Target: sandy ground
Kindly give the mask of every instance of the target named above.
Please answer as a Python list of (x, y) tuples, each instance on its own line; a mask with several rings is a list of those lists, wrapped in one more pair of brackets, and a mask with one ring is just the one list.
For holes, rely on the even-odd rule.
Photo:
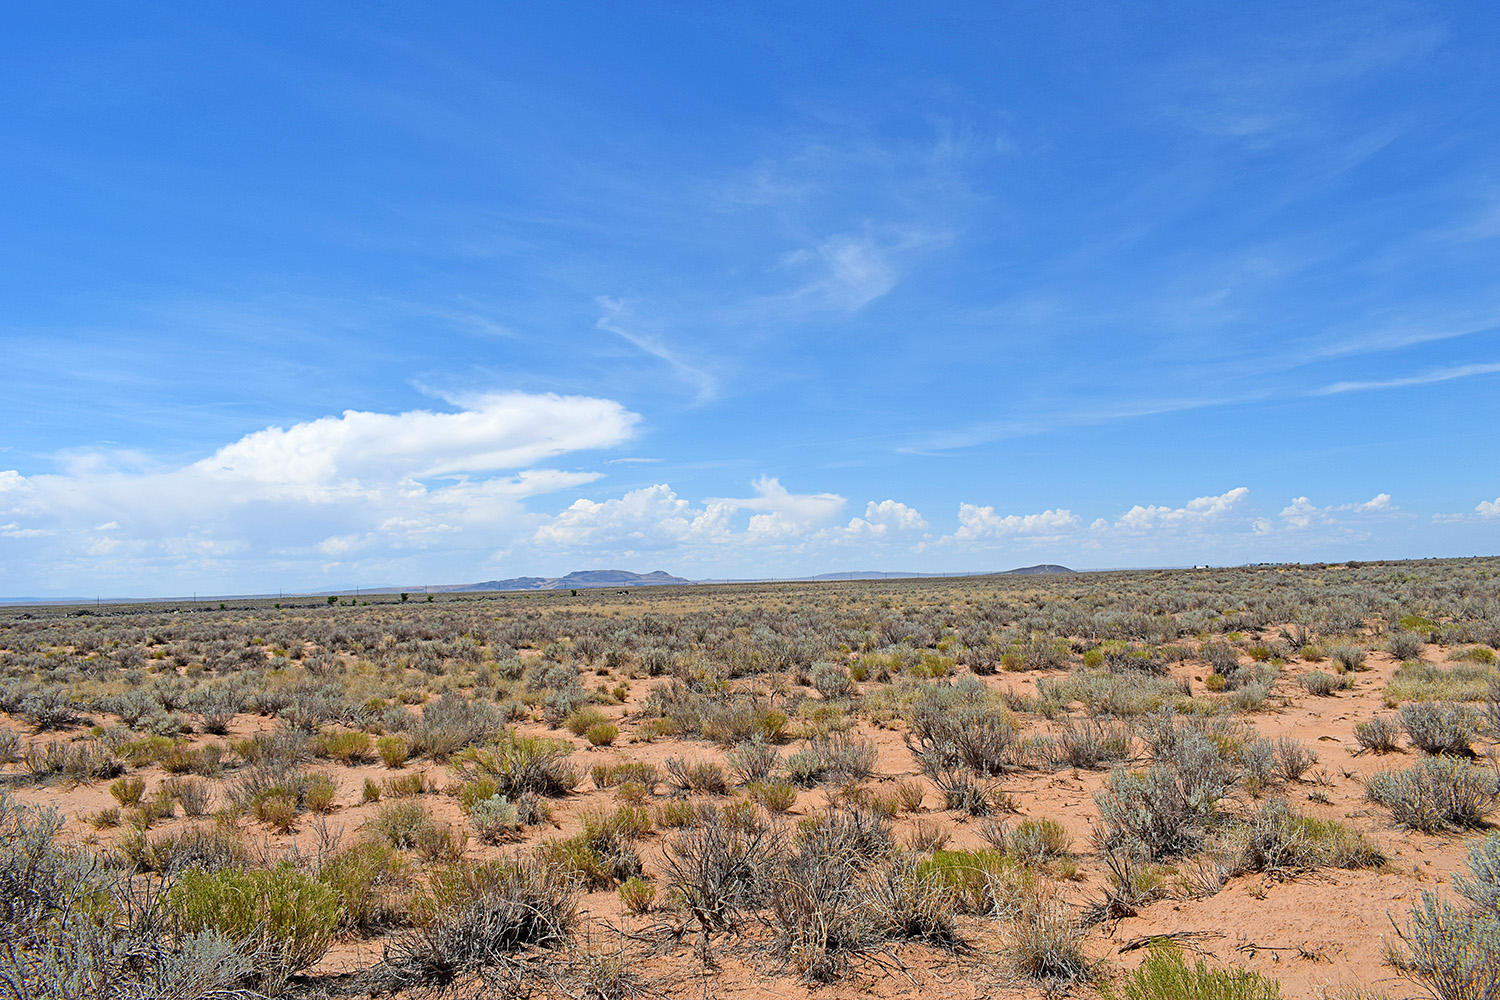
[[(1398, 998), (1420, 992), (1397, 977), (1384, 958), (1395, 925), (1424, 890), (1445, 889), (1476, 836), (1430, 836), (1396, 829), (1384, 811), (1364, 801), (1364, 779), (1377, 770), (1408, 765), (1417, 757), (1414, 751), (1382, 757), (1359, 752), (1352, 727), (1385, 708), (1380, 694), (1397, 665), (1390, 655), (1372, 652), (1353, 689), (1315, 698), (1296, 682), (1309, 665), (1289, 664), (1273, 696), (1274, 707), (1248, 718), (1263, 735), (1296, 737), (1315, 750), (1320, 760), (1306, 779), (1283, 791), (1296, 810), (1342, 821), (1371, 836), (1391, 857), (1385, 870), (1349, 872), (1329, 869), (1288, 880), (1240, 876), (1209, 898), (1161, 900), (1124, 919), (1094, 926), (1087, 937), (1090, 953), (1113, 970), (1130, 969), (1146, 954), (1140, 943), (1151, 935), (1173, 935), (1190, 952), (1274, 976), (1287, 997), (1323, 997), (1346, 987), (1376, 987)], [(1042, 994), (1035, 986), (1015, 983), (996, 961), (997, 925), (968, 918), (963, 924), (970, 948), (958, 953), (906, 945), (840, 982), (814, 988), (784, 970), (771, 955), (717, 945), (718, 968), (706, 970), (689, 944), (650, 955), (639, 940), (664, 918), (626, 914), (614, 892), (595, 892), (584, 898), (584, 943), (603, 954), (620, 953), (658, 996), (686, 997), (883, 997), (972, 998), (1008, 994)], [(1092, 796), (1105, 780), (1103, 770), (1014, 773), (1000, 782), (1025, 815), (1059, 820), (1071, 836), (1080, 867), (1080, 880), (1067, 884), (1079, 905), (1097, 900), (1104, 872), (1089, 843), (1098, 819)], [(241, 825), (276, 850), (314, 851), (329, 834), (352, 839), (379, 807), (360, 802), (363, 783), (414, 770), (423, 771), (432, 790), (420, 797), (438, 818), (468, 829), (454, 798), (440, 792), (451, 780), (446, 767), (421, 760), (394, 772), (376, 763), (353, 768), (315, 762), (338, 782), (337, 808), (321, 824), (305, 818), (295, 833), (277, 837), (245, 818)], [(636, 679), (625, 704), (605, 710), (622, 725), (616, 745), (604, 749), (539, 725), (522, 725), (523, 731), (568, 739), (578, 747), (572, 760), (585, 775), (595, 763), (640, 760), (660, 764), (669, 756), (722, 760), (724, 751), (700, 740), (638, 740), (634, 711), (657, 680)], [(104, 783), (74, 787), (29, 785), (20, 779), (20, 765), (8, 766), (14, 792), (22, 801), (57, 807), (66, 818), (65, 836), (91, 843), (108, 843), (120, 830), (96, 831), (84, 818), (114, 803)], [(579, 792), (556, 804), (556, 827), (531, 831), (523, 845), (576, 831), (582, 813), (617, 805), (612, 792), (596, 790), (585, 776)], [(874, 740), (879, 750), (877, 784), (918, 776), (917, 766), (898, 729), (860, 725), (860, 734)], [(896, 822), (897, 837), (903, 840), (916, 822), (939, 823), (951, 836), (950, 847), (982, 846), (977, 823), (934, 809), (941, 801), (929, 787), (925, 813)], [(341, 940), (314, 973), (345, 973), (380, 959), (382, 940)], [(1037, 674), (1003, 674), (985, 679), (999, 689), (1034, 690)], [(668, 834), (652, 833), (640, 847), (649, 871), (658, 869)], [(824, 790), (801, 792), (789, 818), (809, 815), (824, 807)], [(267, 718), (239, 717), (226, 740), (273, 727)], [(517, 846), (488, 847), (471, 838), (469, 856), (498, 856)], [(1205, 667), (1188, 664), (1178, 670), (1200, 690)], [(150, 788), (170, 777), (155, 766), (140, 770)], [(1428, 646), (1423, 659), (1443, 664), (1447, 650)], [(180, 815), (153, 828), (166, 831), (189, 823)], [(1046, 731), (1045, 720), (1027, 719), (1028, 731)], [(24, 733), (24, 723), (0, 717), (0, 721)], [(1090, 996), (1093, 987), (1074, 987), (1071, 993)]]

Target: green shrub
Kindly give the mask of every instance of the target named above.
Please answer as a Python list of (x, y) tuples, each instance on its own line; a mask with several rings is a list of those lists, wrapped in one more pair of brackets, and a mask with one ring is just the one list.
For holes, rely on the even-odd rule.
[(363, 933), (398, 923), (406, 916), (401, 892), (408, 884), (407, 861), (388, 844), (376, 841), (361, 841), (333, 853), (324, 860), (317, 877), (336, 894), (340, 904), (340, 928)]
[(314, 739), (314, 752), (321, 757), (348, 765), (354, 765), (369, 760), (372, 742), (368, 733), (360, 730), (338, 730), (319, 733)]
[(184, 870), (165, 895), (168, 909), (183, 932), (215, 931), (235, 940), (252, 942), (259, 958), (269, 961), (272, 973), (294, 972), (313, 966), (328, 949), (339, 921), (340, 907), (337, 895), (327, 886), (294, 870), (289, 864), (268, 870), (206, 872), (199, 869)]
[(1249, 970), (1213, 969), (1200, 957), (1192, 967), (1188, 965), (1180, 948), (1168, 942), (1153, 945), (1145, 961), (1119, 983), (1106, 985), (1100, 992), (1104, 1000), (1281, 1000), (1280, 986), (1275, 981)]
[(1064, 856), (1069, 853), (1070, 839), (1060, 823), (1049, 818), (1023, 820), (1008, 837), (1008, 850), (1020, 860), (1042, 860)]
[(628, 782), (638, 782), (651, 791), (661, 780), (659, 772), (654, 765), (641, 761), (623, 761), (625, 762), (595, 765), (591, 771), (592, 779), (597, 788), (604, 789)]
[(578, 785), (579, 775), (565, 759), (573, 750), (563, 741), (522, 736), (510, 732), (492, 747), (471, 747), (453, 755), (450, 763), (455, 772), (465, 781), (485, 777), (495, 781), (495, 790), (515, 801), (526, 791), (543, 796), (561, 796), (570, 792)]
[(654, 903), (657, 891), (653, 884), (640, 876), (631, 876), (621, 883), (618, 891), (622, 903), (629, 912), (639, 914), (648, 913)]
[(700, 808), (696, 803), (685, 799), (675, 799), (661, 803), (657, 808), (655, 816), (656, 825), (666, 829), (685, 827), (694, 821), (699, 814)]
[(387, 795), (393, 798), (409, 798), (420, 794), (426, 790), (426, 780), (424, 774), (420, 771), (412, 771), (405, 774), (388, 777), (383, 784), (382, 791)]
[(1339, 678), (1325, 671), (1315, 670), (1304, 675), (1301, 679), (1302, 686), (1311, 694), (1322, 697), (1332, 695), (1341, 685)]
[(745, 793), (749, 799), (771, 812), (776, 813), (786, 812), (795, 803), (798, 792), (796, 786), (786, 782), (754, 782), (745, 786)]
[(379, 737), (376, 741), (376, 750), (385, 766), (392, 769), (402, 767), (409, 759), (411, 748), (409, 740), (404, 736), (397, 734), (390, 734)]
[(424, 804), (418, 801), (407, 799), (382, 805), (366, 826), (372, 835), (396, 849), (402, 850), (417, 848), (426, 833), (438, 824)]
[(610, 721), (607, 716), (597, 708), (586, 707), (575, 710), (568, 715), (563, 723), (563, 728), (577, 736), (583, 736), (587, 730), (593, 726)]
[(640, 876), (644, 871), (639, 855), (619, 838), (611, 837), (603, 841), (586, 833), (580, 833), (566, 839), (545, 842), (538, 847), (538, 856), (546, 863), (578, 881), (580, 885), (591, 890), (607, 889), (633, 876)]
[(583, 734), (589, 744), (595, 746), (608, 746), (619, 736), (619, 727), (610, 722), (600, 722), (588, 727)]
[(123, 806), (132, 806), (141, 802), (146, 788), (146, 783), (144, 778), (137, 776), (119, 778), (110, 784), (109, 790), (112, 797)]
[(252, 815), (258, 820), (265, 823), (278, 833), (291, 833), (296, 827), (298, 804), (297, 799), (290, 795), (275, 791), (268, 791), (260, 794), (253, 800), (251, 807)]
[(1035, 878), (1004, 851), (996, 849), (936, 851), (918, 866), (917, 877), (931, 881), (948, 893), (956, 912), (984, 915), (990, 915), (1002, 912), (1011, 906), (1017, 892)]
[[(642, 875), (644, 870), (640, 856), (628, 841), (644, 832), (640, 826), (645, 810), (625, 807), (612, 816), (596, 814), (583, 816), (583, 829), (577, 834), (563, 840), (546, 842), (538, 848), (538, 857), (578, 880), (589, 889), (607, 889), (631, 877)], [(649, 830), (649, 818), (645, 818), (645, 826)]]
[(319, 771), (308, 775), (303, 795), (303, 804), (311, 811), (317, 813), (327, 813), (333, 809), (337, 789), (334, 781), (330, 775)]

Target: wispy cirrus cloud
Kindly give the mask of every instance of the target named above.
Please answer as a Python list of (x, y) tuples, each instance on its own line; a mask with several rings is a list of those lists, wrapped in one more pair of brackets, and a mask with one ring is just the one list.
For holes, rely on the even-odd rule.
[(1384, 379), (1357, 381), (1343, 381), (1331, 384), (1312, 391), (1312, 395), (1333, 395), (1345, 393), (1406, 388), (1500, 373), (1500, 363), (1477, 363), (1451, 366), (1414, 374)]
[(703, 367), (686, 359), (679, 350), (669, 345), (659, 337), (641, 332), (633, 326), (629, 305), (621, 300), (601, 296), (596, 301), (603, 311), (596, 324), (599, 329), (614, 334), (641, 351), (663, 362), (681, 380), (693, 389), (696, 403), (705, 403), (715, 398), (719, 392), (719, 379)]
[(896, 225), (881, 231), (833, 234), (808, 247), (788, 252), (781, 259), (779, 267), (804, 279), (791, 289), (755, 300), (748, 307), (759, 312), (779, 315), (785, 319), (799, 319), (822, 311), (855, 312), (893, 291), (916, 256), (947, 244), (952, 238), (946, 232)]

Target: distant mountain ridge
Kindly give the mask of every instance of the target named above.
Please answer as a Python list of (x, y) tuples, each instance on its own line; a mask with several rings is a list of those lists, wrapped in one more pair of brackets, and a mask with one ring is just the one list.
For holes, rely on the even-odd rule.
[(468, 584), (431, 587), (434, 592), (512, 591), (532, 591), (619, 587), (690, 585), (692, 581), (659, 570), (643, 574), (629, 571), (608, 569), (602, 570), (574, 571), (557, 578), (522, 577)]

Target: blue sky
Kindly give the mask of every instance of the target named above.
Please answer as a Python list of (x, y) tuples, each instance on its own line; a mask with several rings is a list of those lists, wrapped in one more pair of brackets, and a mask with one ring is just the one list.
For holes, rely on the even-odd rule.
[(718, 578), (847, 570), (983, 570), (1050, 560), (1084, 567), (1479, 554), (1500, 551), (1497, 391), (1500, 374), (1500, 10), (1492, 4), (1136, 4), (338, 5), (47, 4), (8, 12), (0, 80), (0, 595), (181, 594), (463, 581), (611, 566)]

